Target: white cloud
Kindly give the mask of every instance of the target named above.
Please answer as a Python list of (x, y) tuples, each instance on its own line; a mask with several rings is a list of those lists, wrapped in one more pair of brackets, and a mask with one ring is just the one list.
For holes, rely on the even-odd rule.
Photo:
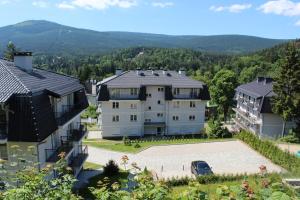
[(230, 12), (234, 13), (238, 13), (244, 10), (249, 9), (252, 7), (252, 4), (231, 4), (233, 5), (225, 6), (211, 6), (210, 9), (211, 10), (215, 12), (229, 11)]
[(172, 2), (154, 2), (153, 1), (152, 6), (157, 7), (163, 8), (168, 7), (174, 6), (174, 3)]
[(300, 16), (300, 2), (295, 2), (288, 0), (276, 0), (272, 1), (269, 1), (259, 7), (258, 10), (261, 10), (263, 13), (270, 14), (270, 13), (279, 15), (288, 16)]
[(75, 9), (75, 5), (74, 7), (73, 5), (68, 3), (64, 1), (65, 2), (62, 2), (58, 4), (57, 5), (58, 8), (63, 9), (69, 9), (70, 10)]
[(48, 7), (48, 3), (44, 1), (36, 1), (32, 2), (32, 5), (37, 7), (44, 8)]
[(77, 8), (92, 9), (103, 10), (107, 9), (111, 7), (128, 8), (132, 7), (137, 5), (137, 0), (75, 0), (67, 2), (65, 1), (57, 5), (59, 8), (66, 9), (73, 9), (77, 7)]
[(300, 26), (300, 20), (298, 20), (295, 24), (295, 26)]

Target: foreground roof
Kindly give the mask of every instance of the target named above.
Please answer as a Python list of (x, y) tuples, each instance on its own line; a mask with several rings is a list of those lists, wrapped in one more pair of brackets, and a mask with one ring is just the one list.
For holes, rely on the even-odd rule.
[(48, 92), (53, 95), (58, 97), (66, 95), (84, 88), (79, 82), (78, 79), (68, 76), (52, 72), (45, 70), (35, 68), (30, 72), (27, 71), (15, 66), (13, 62), (8, 61), (0, 59), (0, 103), (6, 102), (12, 95), (17, 94), (26, 94), (44, 91)]
[(149, 86), (153, 85), (154, 86), (158, 85), (165, 86), (170, 86), (180, 88), (203, 88), (204, 83), (192, 79), (184, 75), (178, 74), (177, 72), (173, 71), (168, 71), (158, 70), (156, 71), (147, 70), (143, 71), (139, 71), (139, 74), (135, 71), (129, 71), (125, 72), (118, 76), (114, 76), (106, 80), (104, 80), (99, 84), (105, 84), (109, 88), (127, 88), (134, 87)]

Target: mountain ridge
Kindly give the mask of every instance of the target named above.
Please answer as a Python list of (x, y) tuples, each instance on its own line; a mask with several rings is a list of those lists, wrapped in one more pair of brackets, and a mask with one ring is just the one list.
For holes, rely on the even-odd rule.
[(99, 31), (77, 28), (43, 20), (30, 20), (11, 25), (0, 27), (0, 51), (3, 52), (6, 44), (11, 40), (14, 44), (21, 49), (43, 54), (96, 54), (110, 52), (117, 49), (136, 47), (143, 47), (176, 48), (184, 48), (202, 51), (233, 54), (244, 53), (248, 53), (275, 46), (289, 40), (273, 39), (243, 35), (211, 35), (207, 36), (187, 35), (172, 35), (148, 33), (113, 31)]

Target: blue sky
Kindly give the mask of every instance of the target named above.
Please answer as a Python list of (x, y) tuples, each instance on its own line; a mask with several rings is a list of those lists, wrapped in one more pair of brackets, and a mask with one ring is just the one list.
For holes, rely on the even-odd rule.
[(232, 34), (242, 34), (266, 37), (271, 38), (300, 38), (300, 1), (290, 0), (213, 0), (0, 0), (0, 26), (8, 25), (31, 19), (42, 19), (80, 28), (86, 28), (101, 31), (125, 31), (155, 33), (178, 35), (209, 35)]

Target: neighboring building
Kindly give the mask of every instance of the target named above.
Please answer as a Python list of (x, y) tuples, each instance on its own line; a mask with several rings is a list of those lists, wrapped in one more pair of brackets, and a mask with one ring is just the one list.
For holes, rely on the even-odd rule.
[(101, 113), (98, 120), (100, 128), (103, 137), (141, 136), (148, 135), (172, 135), (195, 134), (199, 134), (204, 127), (205, 115), (205, 108), (207, 100), (209, 100), (209, 95), (207, 86), (201, 82), (193, 80), (186, 76), (184, 71), (174, 72), (176, 71), (166, 71), (162, 70), (156, 71), (149, 70), (143, 71), (139, 70), (123, 72), (121, 70), (117, 70), (115, 75), (102, 81), (98, 85), (98, 100), (99, 104), (98, 111)]
[(90, 105), (93, 104), (91, 105), (96, 105), (96, 101), (97, 91), (96, 93), (97, 81), (95, 80), (91, 80), (93, 79), (86, 81), (84, 84), (87, 97)]
[[(82, 139), (86, 133), (85, 127), (80, 124), (80, 115), (88, 105), (88, 102), (83, 87), (77, 79), (40, 69), (32, 68), (32, 56), (30, 52), (16, 53), (14, 62), (5, 61), (0, 59), (0, 158), (10, 161), (7, 163), (17, 163), (16, 166), (12, 165), (10, 170), (16, 170), (21, 169), (28, 164), (37, 163), (39, 169), (45, 167), (47, 163), (53, 163), (59, 160), (59, 154), (63, 152), (67, 153), (65, 158), (77, 177), (87, 156), (87, 147), (82, 145)], [(22, 158), (16, 159), (15, 153)]]
[[(245, 84), (241, 85), (236, 88), (236, 95), (237, 107), (233, 109), (236, 113), (236, 116), (234, 120), (236, 125), (239, 129), (245, 129), (250, 131), (263, 138), (277, 138), (282, 136), (283, 122), (282, 118), (278, 115), (273, 113), (272, 110), (271, 99), (275, 94), (273, 91), (273, 83), (271, 78), (258, 77), (255, 81)], [(289, 130), (293, 124), (289, 122), (286, 125), (285, 131)]]

